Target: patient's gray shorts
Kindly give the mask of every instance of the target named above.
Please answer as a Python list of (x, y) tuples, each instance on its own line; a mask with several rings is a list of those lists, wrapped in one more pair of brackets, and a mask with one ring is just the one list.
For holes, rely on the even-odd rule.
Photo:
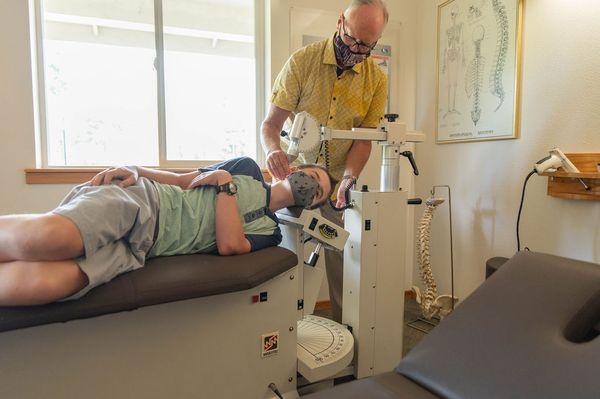
[(66, 299), (75, 299), (84, 295), (91, 289), (112, 279), (118, 275), (144, 266), (145, 259), (153, 244), (157, 227), (159, 203), (157, 191), (153, 183), (145, 178), (140, 178), (135, 185), (123, 188), (116, 185), (98, 186), (80, 185), (74, 188), (52, 213), (66, 217), (75, 223), (82, 235), (85, 252), (84, 256), (74, 259), (89, 279), (89, 284), (82, 290)]

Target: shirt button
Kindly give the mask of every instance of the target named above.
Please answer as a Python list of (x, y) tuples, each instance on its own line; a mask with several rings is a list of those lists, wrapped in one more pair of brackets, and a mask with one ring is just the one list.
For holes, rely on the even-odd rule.
[(333, 119), (333, 116), (330, 116), (329, 119)]
[(333, 101), (337, 100), (336, 99), (336, 97), (333, 97)]

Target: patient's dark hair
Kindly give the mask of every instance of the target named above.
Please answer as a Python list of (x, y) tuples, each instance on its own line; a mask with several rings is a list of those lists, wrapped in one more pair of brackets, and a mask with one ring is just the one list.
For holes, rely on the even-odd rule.
[(322, 201), (310, 207), (309, 209), (314, 209), (318, 208), (323, 205), (329, 200), (333, 193), (336, 187), (339, 182), (337, 179), (332, 176), (326, 168), (322, 166), (317, 164), (306, 163), (298, 166), (298, 170), (310, 168), (316, 168), (321, 170), (325, 172), (329, 179), (330, 185), (330, 190)]

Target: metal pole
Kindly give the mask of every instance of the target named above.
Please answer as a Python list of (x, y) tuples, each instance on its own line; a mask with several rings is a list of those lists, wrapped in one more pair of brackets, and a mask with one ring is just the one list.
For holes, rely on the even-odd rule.
[(395, 192), (399, 190), (400, 176), (400, 155), (398, 146), (385, 144), (382, 144), (382, 153), (380, 185), (380, 192)]
[(435, 188), (447, 188), (448, 192), (449, 213), (450, 233), (450, 241), (451, 263), (451, 286), (452, 306), (452, 310), (454, 310), (454, 277), (453, 250), (452, 215), (451, 189), (449, 185), (434, 185), (431, 191), (431, 195), (435, 197)]

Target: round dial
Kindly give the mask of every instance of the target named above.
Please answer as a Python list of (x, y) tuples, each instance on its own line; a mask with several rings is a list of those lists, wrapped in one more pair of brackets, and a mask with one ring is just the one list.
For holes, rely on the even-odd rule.
[(231, 182), (229, 184), (229, 192), (233, 195), (237, 194), (237, 185), (235, 183)]

